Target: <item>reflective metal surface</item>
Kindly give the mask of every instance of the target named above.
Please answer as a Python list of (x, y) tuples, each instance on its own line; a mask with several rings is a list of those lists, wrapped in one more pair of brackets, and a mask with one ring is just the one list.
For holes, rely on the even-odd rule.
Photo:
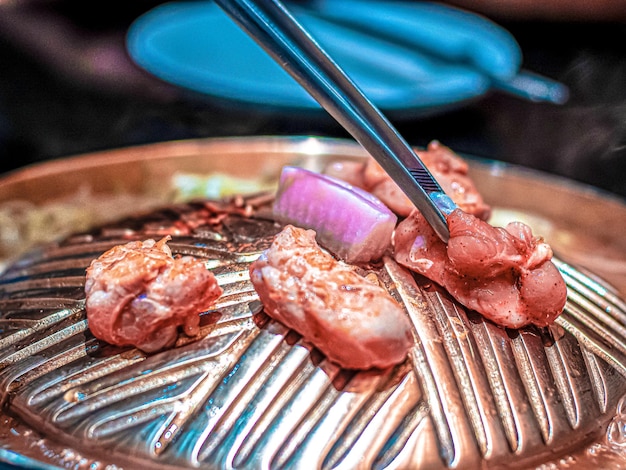
[[(412, 275), (388, 258), (382, 267), (365, 274), (377, 279), (405, 308), (414, 326), (415, 346), (406, 362), (391, 370), (356, 373), (336, 368), (296, 335), (265, 316), (248, 279), (247, 266), (267, 244), (277, 228), (271, 223), (231, 215), (218, 224), (198, 226), (172, 240), (172, 251), (204, 257), (226, 292), (214, 310), (203, 315), (200, 338), (181, 338), (176, 348), (153, 355), (109, 346), (94, 339), (88, 331), (83, 308), (84, 270), (94, 256), (127, 238), (155, 237), (178, 219), (187, 220), (204, 209), (197, 205), (182, 205), (170, 210), (108, 226), (88, 236), (75, 236), (25, 257), (0, 277), (0, 392), (4, 405), (0, 443), (13, 454), (0, 454), (0, 458), (26, 457), (51, 466), (97, 466), (161, 468), (542, 468), (623, 468), (624, 418), (626, 386), (626, 309), (618, 268), (614, 287), (563, 262), (558, 263), (570, 289), (566, 311), (550, 329), (503, 330), (459, 306), (432, 283)], [(150, 186), (151, 175), (163, 179), (175, 167), (231, 168), (235, 172), (276, 171), (287, 162), (316, 168), (334, 158), (363, 158), (358, 146), (316, 139), (260, 139), (185, 143), (169, 146), (169, 157), (162, 147), (124, 153), (74, 160), (82, 173), (132, 175), (126, 168), (142, 168), (144, 185)], [(566, 217), (556, 221), (544, 213), (517, 207), (515, 194), (495, 200), (488, 189), (502, 184), (534, 185), (538, 197), (544, 183), (554, 196), (543, 205), (556, 205), (559, 192), (578, 194), (589, 206), (617, 208), (613, 216), (626, 215), (626, 208), (608, 198), (507, 167), (476, 164), (475, 174), (489, 202), (496, 205), (495, 220), (523, 214), (549, 239), (584, 231), (585, 246), (601, 257), (612, 252), (613, 267), (620, 268), (621, 237), (613, 237), (610, 226), (600, 237), (582, 221), (572, 227)], [(567, 244), (554, 244), (561, 260), (568, 260)], [(15, 178), (23, 187), (33, 180)]]

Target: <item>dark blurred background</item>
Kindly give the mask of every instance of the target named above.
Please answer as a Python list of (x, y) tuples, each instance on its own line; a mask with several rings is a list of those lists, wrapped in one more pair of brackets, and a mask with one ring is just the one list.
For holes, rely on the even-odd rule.
[[(346, 133), (325, 113), (294, 117), (274, 110), (233, 106), (168, 85), (140, 70), (129, 58), (125, 49), (125, 33), (133, 20), (161, 2), (145, 0), (84, 2), (75, 0), (41, 1), (0, 0), (0, 172), (6, 172), (34, 162), (93, 151), (166, 140), (221, 136), (304, 134), (345, 137)], [(502, 2), (460, 0), (466, 7), (471, 5), (511, 32), (523, 50), (523, 67), (568, 84), (572, 98), (563, 106), (532, 102), (494, 92), (466, 105), (442, 114), (394, 120), (394, 124), (411, 144), (422, 145), (435, 138), (459, 152), (520, 164), (579, 180), (626, 198), (626, 3), (618, 0), (594, 8), (593, 0), (585, 2), (591, 10), (567, 10), (567, 2), (530, 2), (549, 6), (542, 9), (501, 10)]]

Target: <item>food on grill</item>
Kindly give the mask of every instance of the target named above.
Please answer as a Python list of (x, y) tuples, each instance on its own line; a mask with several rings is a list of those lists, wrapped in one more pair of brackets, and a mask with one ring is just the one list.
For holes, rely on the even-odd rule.
[[(230, 206), (226, 200), (205, 202), (202, 216), (185, 215), (185, 229), (162, 233), (190, 234), (189, 227), (217, 223), (230, 212), (244, 218), (270, 217), (285, 228), (258, 260), (250, 266), (250, 278), (268, 314), (304, 336), (337, 364), (351, 369), (385, 368), (403, 361), (412, 342), (410, 323), (404, 311), (384, 289), (359, 275), (356, 266), (367, 268), (380, 263), (385, 255), (394, 256), (397, 262), (443, 286), (458, 302), (503, 326), (517, 328), (530, 324), (548, 326), (563, 310), (567, 293), (564, 281), (551, 260), (552, 249), (523, 223), (511, 223), (505, 228), (495, 228), (483, 220), (491, 212), (467, 175), (467, 164), (447, 148), (433, 141), (420, 156), (460, 207), (448, 216), (450, 239), (446, 246), (415, 207), (398, 225), (398, 218), (382, 201), (359, 186), (373, 190), (403, 216), (408, 210), (406, 198), (376, 162), (342, 162), (327, 169), (349, 181), (295, 167), (284, 166), (270, 212), (271, 193), (260, 196), (261, 207)], [(156, 351), (174, 343), (181, 325), (189, 335), (197, 329), (200, 312), (209, 308), (222, 292), (213, 275), (200, 260), (188, 256), (174, 259), (165, 240), (136, 242), (113, 248), (92, 263), (87, 273), (86, 293), (89, 324), (95, 336), (115, 345), (133, 345), (146, 351)]]
[(364, 263), (374, 260), (380, 259), (391, 243), (391, 237), (398, 218), (378, 199), (369, 193), (335, 178), (294, 167), (284, 167), (281, 174), (278, 191), (273, 207), (274, 216), (279, 221), (315, 230), (318, 242), (338, 257), (349, 263)]
[(197, 333), (200, 313), (208, 308), (223, 293), (212, 272), (208, 271), (202, 261), (190, 256), (174, 258), (167, 244), (169, 237), (158, 240), (135, 241), (113, 247), (91, 263), (87, 271), (85, 289), (87, 315), (90, 329), (96, 337), (114, 345), (123, 346), (132, 345), (147, 352), (153, 352), (172, 345), (178, 336), (178, 328), (182, 326), (186, 334), (193, 335)]
[[(468, 174), (468, 164), (450, 149), (436, 141), (431, 141), (425, 151), (417, 151), (420, 158), (448, 196), (464, 211), (484, 220), (488, 219), (491, 211), (490, 207), (484, 201)], [(398, 186), (376, 161), (370, 157), (365, 163), (345, 162), (337, 162), (328, 166), (325, 170), (326, 174), (342, 179), (355, 186), (365, 189), (385, 203), (389, 208), (402, 217), (407, 217), (415, 207)]]
[(250, 266), (250, 276), (267, 314), (296, 331), (318, 348), (333, 362), (350, 369), (386, 368), (404, 360), (413, 342), (409, 320), (402, 308), (382, 287), (356, 273), (353, 268), (338, 261), (320, 249), (315, 240), (315, 232), (287, 225), (275, 239), (270, 248)]
[(397, 226), (394, 238), (396, 261), (445, 287), (449, 293), (463, 305), (480, 313), (496, 323), (506, 327), (517, 328), (530, 324), (541, 326), (549, 325), (562, 311), (566, 301), (567, 289), (561, 274), (551, 261), (552, 253), (551, 247), (540, 238), (533, 236), (530, 228), (521, 222), (510, 223), (504, 228), (494, 227), (475, 217), (457, 209), (448, 216), (450, 238), (447, 246), (440, 240), (421, 214), (416, 210)]
[(440, 240), (426, 221), (387, 173), (371, 158), (364, 163), (350, 162), (338, 162), (326, 167), (325, 172), (372, 192), (401, 217), (407, 217), (397, 225), (394, 235), (394, 257), (400, 263), (445, 287), (451, 295), (464, 305), (484, 315), (500, 325), (515, 328), (529, 324), (548, 325), (562, 312), (566, 298), (566, 287), (561, 275), (551, 261), (552, 251), (548, 244), (532, 235), (530, 228), (521, 223), (509, 224), (505, 229), (492, 227), (484, 221), (488, 220), (491, 210), (482, 198), (468, 174), (468, 164), (447, 147), (434, 140), (419, 156), (447, 194), (452, 198), (459, 208), (447, 217), (452, 239), (447, 246)]

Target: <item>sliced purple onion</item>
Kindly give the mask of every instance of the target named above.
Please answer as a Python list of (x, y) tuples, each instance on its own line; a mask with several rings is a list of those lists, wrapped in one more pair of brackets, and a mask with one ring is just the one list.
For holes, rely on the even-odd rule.
[(397, 221), (397, 216), (375, 196), (336, 178), (295, 167), (284, 167), (281, 174), (278, 190), (273, 208), (274, 214), (278, 221), (292, 224), (299, 227), (316, 230), (318, 243), (339, 258), (350, 263), (363, 263), (380, 258), (391, 243), (391, 237)]

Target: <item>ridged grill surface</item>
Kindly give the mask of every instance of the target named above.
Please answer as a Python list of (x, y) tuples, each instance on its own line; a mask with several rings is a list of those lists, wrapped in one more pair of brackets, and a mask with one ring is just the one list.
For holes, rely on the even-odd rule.
[[(415, 344), (406, 362), (390, 370), (354, 373), (334, 366), (293, 332), (265, 316), (248, 276), (248, 265), (268, 246), (279, 227), (266, 220), (214, 213), (201, 203), (177, 206), (99, 229), (92, 234), (75, 236), (27, 256), (0, 277), (0, 395), (9, 411), (35, 428), (91, 456), (135, 468), (358, 468), (458, 468), (527, 466), (583, 444), (604, 431), (626, 389), (626, 305), (610, 287), (565, 264), (557, 262), (570, 290), (565, 312), (552, 327), (505, 330), (462, 308), (440, 289), (421, 277), (413, 276), (390, 259), (370, 271), (404, 307), (413, 324)], [(181, 337), (176, 347), (150, 356), (131, 348), (117, 348), (101, 342), (90, 335), (84, 309), (84, 271), (93, 258), (115, 245), (134, 239), (157, 238), (174, 232), (170, 246), (174, 253), (198, 256), (215, 274), (225, 292), (213, 311), (203, 313), (200, 338)]]

